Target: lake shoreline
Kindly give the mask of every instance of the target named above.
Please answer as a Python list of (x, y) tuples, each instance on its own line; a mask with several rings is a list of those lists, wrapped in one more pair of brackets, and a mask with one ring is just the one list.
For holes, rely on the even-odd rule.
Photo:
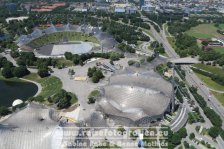
[[(29, 80), (22, 78), (13, 78), (7, 79), (0, 75), (0, 81), (3, 86), (0, 87), (4, 90), (3, 91), (1, 97), (4, 98), (1, 102), (2, 105), (6, 107), (11, 107), (11, 105), (15, 99), (22, 99), (25, 103), (26, 101), (26, 99), (30, 97), (34, 97), (38, 96), (41, 92), (42, 90), (42, 86), (38, 83), (34, 81)], [(23, 86), (19, 85), (16, 90), (15, 87), (12, 88), (14, 88), (13, 90), (10, 86), (13, 85), (13, 86), (15, 85), (17, 86), (19, 84), (24, 84), (22, 85)], [(27, 92), (27, 94), (25, 96), (21, 96), (21, 93), (19, 93), (22, 89), (22, 92)], [(27, 86), (30, 86), (32, 89), (30, 90), (29, 91), (29, 87), (27, 89)], [(5, 85), (9, 83), (12, 85), (8, 86), (9, 85)], [(33, 89), (34, 87), (35, 89), (34, 91)], [(15, 95), (14, 93), (15, 91)], [(24, 87), (26, 88), (23, 88)], [(33, 92), (30, 92), (31, 91)]]
[(42, 90), (42, 86), (38, 83), (34, 81), (22, 78), (19, 78), (25, 82), (29, 82), (35, 84), (38, 88), (38, 89), (36, 93), (33, 97), (35, 97), (39, 95), (40, 94)]

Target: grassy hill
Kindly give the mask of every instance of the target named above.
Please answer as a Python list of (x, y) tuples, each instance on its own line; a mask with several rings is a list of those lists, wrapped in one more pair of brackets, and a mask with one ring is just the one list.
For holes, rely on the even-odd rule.
[(224, 37), (224, 36), (218, 33), (217, 32), (218, 29), (223, 28), (224, 28), (224, 24), (221, 24), (218, 28), (213, 25), (215, 24), (201, 24), (197, 26), (192, 28), (186, 32), (187, 34), (196, 38), (213, 38)]

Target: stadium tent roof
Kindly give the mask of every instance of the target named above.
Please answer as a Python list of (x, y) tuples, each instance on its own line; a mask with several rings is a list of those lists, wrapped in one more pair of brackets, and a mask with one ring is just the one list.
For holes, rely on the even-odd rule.
[(32, 38), (34, 39), (39, 37), (43, 35), (42, 31), (39, 29), (35, 29), (31, 34)]
[(48, 109), (40, 105), (32, 103), (30, 103), (26, 108), (14, 113), (7, 119), (1, 122), (0, 127), (1, 132), (0, 139), (0, 148), (3, 149), (7, 148), (16, 149), (22, 148), (23, 149), (47, 149), (51, 148), (52, 140), (52, 136), (53, 132), (57, 129), (55, 129), (58, 124), (59, 123), (53, 120), (52, 119), (52, 118), (57, 119), (57, 113), (52, 109)]
[(47, 28), (42, 32), (45, 32), (47, 34), (48, 34), (52, 33), (57, 32), (56, 27), (52, 25), (53, 26), (51, 26)]
[(106, 114), (115, 116), (123, 118), (127, 118), (135, 122), (146, 117), (152, 117), (161, 115), (168, 109), (171, 99), (171, 90), (172, 92), (171, 84), (160, 77), (158, 77), (147, 75), (147, 76), (140, 74), (121, 74), (119, 75), (115, 75), (110, 78), (110, 84), (101, 89), (102, 97), (98, 102), (98, 106), (99, 110)]

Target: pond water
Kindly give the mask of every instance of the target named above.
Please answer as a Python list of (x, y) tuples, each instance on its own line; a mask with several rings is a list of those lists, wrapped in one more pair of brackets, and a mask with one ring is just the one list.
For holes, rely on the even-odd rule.
[(0, 80), (0, 106), (5, 106), (10, 107), (15, 99), (20, 99), (24, 100), (28, 98), (29, 97), (33, 96), (37, 93), (38, 89), (37, 85), (34, 84), (29, 82), (16, 82)]

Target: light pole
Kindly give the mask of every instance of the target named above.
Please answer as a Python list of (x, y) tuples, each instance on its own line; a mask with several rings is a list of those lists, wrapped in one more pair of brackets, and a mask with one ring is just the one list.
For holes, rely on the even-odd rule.
[(175, 79), (174, 81), (175, 73), (175, 63), (172, 63), (172, 72), (173, 70), (172, 74), (173, 72), (172, 77), (172, 94), (171, 99), (172, 97), (171, 101), (172, 99), (171, 103), (172, 101), (172, 109), (171, 107), (172, 114), (174, 112), (175, 108)]

